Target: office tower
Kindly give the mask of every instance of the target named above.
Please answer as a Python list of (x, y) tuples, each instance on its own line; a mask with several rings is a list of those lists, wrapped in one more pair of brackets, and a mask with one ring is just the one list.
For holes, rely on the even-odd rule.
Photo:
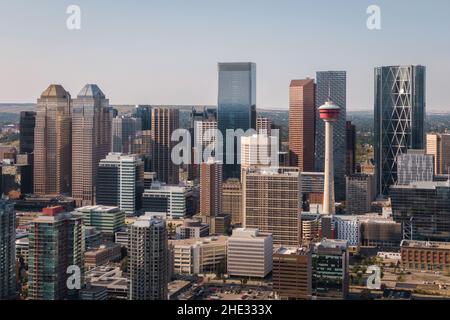
[(397, 163), (397, 167), (398, 185), (408, 185), (414, 182), (429, 181), (433, 181), (434, 177), (434, 159), (433, 155), (427, 155), (424, 150), (407, 150), (407, 152), (403, 154), (398, 156)]
[(289, 92), (290, 103), (289, 110), (289, 138), (290, 160), (290, 165), (299, 168), (300, 172), (311, 172), (315, 171), (314, 165), (315, 147), (315, 115), (316, 103), (315, 99), (316, 93), (316, 86), (313, 79), (306, 79), (304, 80), (295, 80), (291, 81)]
[(290, 247), (281, 247), (275, 250), (273, 257), (273, 289), (277, 296), (282, 300), (307, 300), (311, 299), (312, 289), (312, 271), (311, 254), (308, 248)]
[(100, 232), (103, 239), (105, 241), (113, 242), (115, 233), (120, 231), (125, 225), (125, 212), (121, 210), (117, 207), (95, 206), (86, 206), (75, 210), (74, 214), (82, 216), (83, 220), (84, 227), (93, 227)]
[(192, 160), (197, 164), (207, 161), (206, 155), (215, 156), (217, 145), (217, 121), (213, 120), (213, 121), (204, 120), (202, 121), (195, 121), (194, 126), (194, 145), (193, 143), (194, 151), (194, 157)]
[(269, 136), (271, 136), (272, 132), (272, 121), (270, 118), (258, 116), (257, 118), (256, 127), (257, 134), (261, 134)]
[(98, 169), (97, 188), (96, 190), (97, 204), (105, 206), (117, 206), (128, 214), (136, 214), (140, 207), (140, 199), (143, 191), (144, 181), (144, 164), (138, 155), (125, 155), (118, 153), (109, 153), (106, 158), (101, 160)]
[(450, 173), (450, 134), (440, 134), (434, 133), (432, 134), (427, 134), (427, 142), (426, 140), (427, 148), (427, 154), (434, 156), (435, 175), (444, 175)]
[(151, 108), (150, 106), (142, 105), (136, 105), (133, 115), (133, 117), (141, 120), (141, 130), (144, 131), (151, 130), (151, 116), (152, 118), (151, 112)]
[(67, 284), (68, 277), (72, 274), (67, 273), (69, 266), (77, 266), (80, 270), (82, 277), (84, 269), (84, 239), (82, 229), (82, 218), (65, 212), (62, 207), (52, 207), (43, 209), (44, 216), (38, 217), (32, 222), (29, 237), (29, 255), (28, 264), (29, 268), (28, 272), (29, 278), (29, 298), (32, 300), (62, 300), (67, 298), (70, 293)]
[(410, 149), (425, 149), (425, 133), (424, 128), (426, 99), (425, 94), (426, 69), (422, 66), (389, 66), (375, 68), (375, 116), (374, 129), (375, 155), (377, 190), (379, 194), (387, 195), (390, 187), (397, 182), (397, 157)]
[(18, 154), (15, 163), (10, 162), (8, 163), (4, 163), (0, 169), (0, 190), (11, 199), (20, 199), (24, 194), (33, 194), (33, 154)]
[(19, 154), (31, 153), (35, 152), (34, 151), (34, 140), (35, 130), (36, 112), (30, 111), (22, 111), (20, 114), (20, 130), (19, 141), (20, 149)]
[(224, 236), (213, 236), (208, 238), (195, 239), (195, 238), (179, 240), (171, 240), (169, 244), (170, 250), (173, 257), (173, 270), (174, 274), (183, 275), (191, 275), (219, 273), (226, 274), (227, 248), (228, 237)]
[(169, 255), (168, 250), (168, 237), (166, 227), (166, 222), (163, 218), (152, 215), (146, 215), (138, 219), (130, 228), (129, 251), (129, 269), (130, 281), (129, 300), (168, 300)]
[(324, 191), (324, 173), (312, 172), (301, 172), (300, 175), (300, 192), (302, 203), (302, 210), (307, 211), (313, 211), (315, 212), (319, 210), (319, 205), (320, 207), (323, 205)]
[(71, 98), (69, 93), (60, 85), (50, 85), (42, 94), (38, 100), (36, 110), (34, 165), (34, 193), (40, 195), (58, 195), (70, 193), (71, 189), (71, 154), (72, 150), (71, 143)]
[(16, 223), (16, 218), (14, 208), (14, 204), (1, 199), (0, 200), (0, 274), (0, 300), (15, 297), (17, 293), (16, 282), (16, 250), (15, 246), (16, 238), (16, 231), (15, 227)]
[[(340, 201), (345, 199), (346, 142), (346, 71), (325, 71), (323, 72), (317, 72), (316, 99), (316, 106), (322, 106), (329, 100), (334, 102), (340, 109), (340, 117), (334, 125), (333, 143), (334, 165), (334, 175), (336, 200)], [(316, 172), (323, 172), (325, 167), (325, 125), (320, 117), (320, 112), (317, 108), (316, 114), (315, 159)]]
[(368, 174), (353, 174), (346, 177), (346, 210), (347, 214), (352, 215), (364, 214), (371, 212), (371, 204), (374, 200), (376, 196), (376, 192), (375, 179), (374, 175)]
[(179, 219), (194, 215), (194, 206), (193, 191), (191, 187), (180, 186), (176, 185), (167, 185), (154, 182), (150, 188), (145, 190), (142, 196), (142, 210), (145, 212), (158, 212), (165, 213), (169, 218)]
[(312, 253), (312, 269), (313, 273), (312, 280), (312, 293), (315, 298), (319, 300), (338, 299), (346, 299), (349, 288), (349, 254), (347, 241), (322, 239), (324, 240), (315, 244), (311, 247)]
[(216, 216), (222, 213), (222, 182), (223, 184), (222, 175), (222, 164), (216, 162), (214, 158), (210, 158), (208, 162), (202, 163), (200, 169), (200, 214), (207, 217)]
[(133, 145), (139, 131), (141, 131), (141, 123), (140, 119), (135, 118), (127, 116), (119, 116), (112, 119), (112, 126), (111, 151), (117, 153), (129, 154), (132, 153)]
[(393, 217), (396, 222), (402, 223), (403, 230), (405, 239), (431, 241), (450, 241), (450, 186), (448, 181), (444, 182), (416, 182), (406, 186), (395, 185), (391, 187), (390, 193), (391, 197)]
[(350, 175), (356, 172), (356, 168), (356, 127), (357, 126), (353, 125), (351, 121), (347, 121), (346, 124), (346, 175)]
[(152, 108), (152, 159), (153, 171), (157, 173), (158, 180), (165, 183), (175, 185), (179, 183), (179, 166), (174, 164), (171, 158), (172, 150), (177, 143), (170, 140), (172, 133), (179, 128), (179, 110), (167, 108)]
[(360, 227), (359, 216), (349, 216), (337, 215), (334, 219), (336, 231), (336, 239), (342, 240), (346, 240), (349, 246), (359, 247), (361, 242), (360, 235), (361, 234)]
[(242, 185), (238, 179), (229, 179), (223, 183), (221, 197), (222, 195), (222, 212), (226, 214), (231, 214), (232, 219), (231, 223), (234, 225), (243, 225), (242, 195)]
[[(218, 63), (218, 70), (219, 83), (218, 94), (218, 127), (224, 139), (223, 150), (218, 150), (223, 153), (224, 173), (224, 179), (233, 178), (240, 178), (240, 166), (237, 161), (240, 157), (240, 143), (239, 139), (234, 138), (234, 146), (229, 146), (231, 152), (227, 152), (227, 143), (226, 145), (227, 130), (236, 130), (240, 129), (246, 132), (250, 129), (256, 130), (256, 63)], [(229, 159), (227, 160), (227, 154)]]
[(250, 229), (238, 228), (233, 231), (233, 235), (228, 239), (227, 258), (227, 273), (232, 276), (261, 278), (265, 278), (272, 270), (273, 239), (271, 234), (261, 232), (257, 229)]
[[(256, 134), (249, 136), (245, 136), (241, 138), (241, 149), (240, 153), (241, 157), (241, 170), (247, 169), (251, 167), (266, 167), (271, 166), (278, 167), (278, 160), (277, 137), (273, 137), (262, 134)], [(272, 153), (276, 152), (276, 153), (272, 159)]]
[(300, 216), (301, 210), (300, 191), (300, 178), (298, 172), (280, 169), (262, 168), (256, 168), (243, 171), (243, 218), (244, 228), (252, 228), (259, 229), (261, 232), (273, 234), (273, 241), (275, 245), (295, 246), (299, 244), (301, 240), (301, 225)]
[(367, 214), (359, 218), (360, 224), (360, 233), (361, 231), (360, 239), (361, 245), (367, 247), (377, 247), (384, 248), (389, 247), (398, 248), (403, 238), (402, 227), (401, 223), (397, 223), (390, 218), (385, 218), (381, 217), (377, 214), (371, 216)]
[(335, 144), (334, 139), (334, 125), (338, 120), (341, 112), (340, 108), (331, 101), (327, 101), (324, 105), (319, 108), (320, 117), (325, 123), (325, 175), (324, 192), (323, 213), (329, 215), (335, 214), (335, 194), (334, 155), (333, 147)]
[(73, 101), (72, 116), (72, 196), (75, 200), (77, 206), (95, 205), (95, 188), (97, 184), (97, 172), (99, 163), (109, 152), (111, 145), (111, 119), (109, 109), (109, 103), (104, 94), (96, 84), (87, 84)]

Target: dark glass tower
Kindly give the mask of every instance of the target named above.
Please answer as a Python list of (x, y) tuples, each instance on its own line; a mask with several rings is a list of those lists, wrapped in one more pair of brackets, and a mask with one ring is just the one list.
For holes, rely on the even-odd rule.
[(218, 63), (219, 76), (218, 101), (218, 127), (224, 138), (223, 149), (223, 162), (226, 163), (223, 167), (224, 173), (223, 179), (240, 178), (240, 165), (237, 163), (240, 158), (240, 143), (239, 139), (235, 139), (234, 148), (234, 159), (233, 163), (227, 163), (226, 150), (226, 131), (230, 129), (234, 130), (241, 129), (245, 132), (250, 129), (256, 130), (256, 63), (245, 62), (247, 63)]
[(151, 116), (152, 111), (150, 106), (142, 105), (137, 105), (134, 112), (133, 117), (141, 119), (142, 123), (141, 128), (142, 131), (151, 130)]
[(375, 68), (375, 117), (374, 130), (375, 158), (377, 181), (377, 190), (379, 194), (387, 195), (390, 187), (397, 182), (397, 157), (407, 152), (408, 149), (425, 149), (425, 131), (424, 127), (426, 103), (426, 92), (425, 88), (426, 76), (426, 68), (422, 66), (388, 66)]
[(34, 153), (34, 138), (35, 130), (36, 112), (30, 111), (24, 111), (20, 113), (20, 137), (19, 135), (20, 143), (20, 154), (30, 153)]

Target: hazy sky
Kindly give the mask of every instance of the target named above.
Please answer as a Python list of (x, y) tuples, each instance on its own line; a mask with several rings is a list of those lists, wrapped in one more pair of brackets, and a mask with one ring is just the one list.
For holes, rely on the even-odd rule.
[[(33, 102), (50, 83), (61, 83), (74, 97), (85, 83), (97, 83), (114, 104), (217, 104), (217, 62), (250, 61), (257, 63), (257, 106), (263, 108), (288, 108), (288, 87), (291, 79), (313, 77), (318, 70), (346, 70), (348, 74), (348, 106), (350, 110), (373, 109), (373, 68), (380, 65), (417, 64), (427, 65), (427, 103), (430, 110), (450, 108), (448, 94), (450, 90), (450, 1), (446, 0), (223, 0), (114, 0), (0, 0), (0, 102)], [(382, 30), (372, 32), (366, 28), (366, 8), (373, 3), (381, 7)], [(81, 30), (69, 31), (66, 27), (66, 7), (72, 4), (80, 5), (82, 11)]]

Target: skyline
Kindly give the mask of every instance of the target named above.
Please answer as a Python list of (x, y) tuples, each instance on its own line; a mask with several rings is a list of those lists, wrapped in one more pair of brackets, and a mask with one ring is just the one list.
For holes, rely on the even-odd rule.
[[(200, 0), (186, 3), (179, 0), (165, 1), (138, 2), (131, 6), (127, 3), (117, 3), (77, 1), (82, 11), (81, 30), (70, 31), (66, 27), (66, 8), (73, 2), (45, 0), (38, 3), (22, 0), (12, 3), (0, 0), (0, 34), (3, 58), (0, 62), (0, 69), (5, 76), (0, 77), (0, 103), (34, 103), (49, 83), (60, 83), (73, 95), (87, 83), (97, 83), (111, 100), (111, 104), (196, 105), (217, 105), (217, 62), (251, 61), (257, 63), (257, 108), (262, 109), (288, 109), (290, 80), (309, 78), (316, 79), (316, 71), (345, 70), (348, 75), (348, 111), (373, 110), (374, 68), (379, 66), (412, 64), (426, 66), (428, 71), (427, 105), (428, 111), (444, 111), (446, 107), (446, 96), (440, 86), (450, 71), (450, 61), (446, 58), (450, 52), (450, 44), (440, 40), (450, 31), (450, 23), (446, 18), (450, 3), (444, 0), (435, 0), (433, 6), (423, 3), (400, 0), (395, 2), (350, 0), (343, 4), (328, 0), (319, 0), (312, 4), (294, 0), (272, 1), (247, 1), (243, 3), (233, 0), (223, 3)], [(380, 5), (382, 30), (371, 31), (366, 28), (367, 7), (373, 4)], [(334, 23), (338, 16), (346, 24)], [(423, 20), (415, 19), (408, 18), (422, 16)]]

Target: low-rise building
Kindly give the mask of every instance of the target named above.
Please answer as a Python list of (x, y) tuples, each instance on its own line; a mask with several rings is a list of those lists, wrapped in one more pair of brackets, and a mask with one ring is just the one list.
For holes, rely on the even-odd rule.
[(189, 219), (185, 219), (183, 224), (182, 226), (178, 226), (176, 229), (176, 238), (178, 239), (182, 239), (199, 238), (208, 236), (210, 232), (210, 226), (207, 224), (201, 223), (201, 221)]
[(403, 240), (401, 244), (401, 264), (404, 269), (427, 271), (446, 271), (450, 269), (450, 243), (442, 242), (435, 242), (417, 241)]
[(117, 207), (97, 206), (88, 206), (79, 208), (73, 213), (83, 217), (83, 222), (84, 226), (97, 228), (96, 229), (101, 232), (103, 240), (108, 241), (114, 241), (115, 232), (119, 231), (125, 224), (125, 212), (121, 210)]
[(109, 243), (105, 245), (101, 245), (98, 249), (90, 251), (85, 252), (85, 265), (86, 271), (102, 265), (119, 260), (121, 257), (121, 245), (114, 243)]

